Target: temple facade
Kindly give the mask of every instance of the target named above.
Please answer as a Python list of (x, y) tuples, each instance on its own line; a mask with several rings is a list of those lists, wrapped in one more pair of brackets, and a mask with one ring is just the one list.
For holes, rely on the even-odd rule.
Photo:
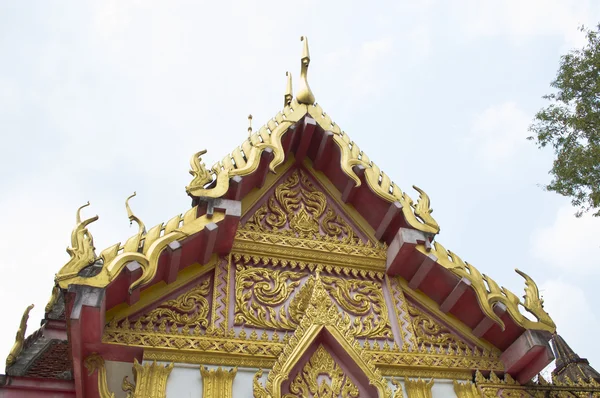
[[(129, 220), (138, 224), (137, 234), (96, 253), (90, 228), (98, 216), (86, 217), (88, 203), (78, 209), (68, 252), (70, 259), (58, 270), (41, 327), (26, 337), (30, 306), (25, 311), (0, 381), (0, 397), (151, 397), (245, 398), (336, 397), (426, 398), (431, 397), (600, 397), (600, 375), (556, 333), (557, 326), (546, 312), (536, 284), (524, 271), (516, 270), (524, 279), (524, 297), (503, 287), (441, 244), (427, 193), (414, 185), (414, 194), (397, 186), (321, 108), (308, 84), (309, 53), (307, 40), (303, 38), (300, 79), (294, 96), (289, 72), (282, 110), (259, 129), (251, 129), (242, 144), (209, 169), (201, 160), (206, 151), (199, 151), (190, 158), (192, 179), (186, 188), (192, 207), (163, 223), (148, 229), (132, 210), (131, 195), (125, 202)], [(538, 374), (556, 358), (556, 369), (546, 379)]]

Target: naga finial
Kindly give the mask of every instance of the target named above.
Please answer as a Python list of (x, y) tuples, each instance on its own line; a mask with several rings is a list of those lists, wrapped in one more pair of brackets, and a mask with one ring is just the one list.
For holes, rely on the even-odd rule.
[(252, 134), (252, 118), (253, 118), (251, 114), (249, 114), (248, 117), (248, 127), (247, 132), (248, 130), (249, 140)]
[(90, 205), (90, 201), (79, 207), (76, 212), (76, 225), (71, 234), (71, 247), (67, 247), (67, 252), (70, 256), (70, 260), (66, 263), (56, 275), (55, 280), (58, 281), (69, 278), (77, 274), (82, 269), (96, 261), (96, 257), (92, 234), (88, 231), (87, 226), (100, 218), (96, 215), (82, 221), (81, 216), (81, 210)]
[(145, 226), (143, 222), (133, 213), (129, 205), (129, 200), (134, 197), (136, 196), (136, 192), (134, 190), (134, 193), (127, 198), (125, 204), (128, 216), (130, 222), (130, 226), (134, 220), (138, 225), (139, 229), (138, 236), (141, 236), (144, 232), (145, 234)]
[(544, 309), (543, 306), (544, 301), (540, 296), (539, 288), (533, 279), (528, 275), (518, 269), (514, 270), (525, 279), (526, 284), (523, 306), (532, 314), (537, 318), (539, 322), (546, 324), (553, 327), (556, 327), (555, 323)]
[(411, 203), (412, 208), (413, 206), (415, 216), (419, 218), (423, 223), (439, 231), (439, 225), (436, 221), (431, 215), (434, 209), (431, 209), (429, 196), (421, 189), (418, 187), (413, 185), (413, 187), (419, 194), (419, 198), (415, 206)]
[(286, 70), (286, 78), (287, 82), (286, 89), (284, 96), (284, 107), (290, 106), (293, 98), (292, 81), (292, 76), (290, 72)]
[(193, 154), (190, 160), (190, 165), (191, 169), (189, 172), (193, 177), (191, 182), (187, 189), (191, 187), (203, 187), (209, 183), (213, 180), (211, 173), (206, 169), (206, 167), (202, 161), (201, 157), (208, 152), (206, 150), (202, 150)]
[(299, 89), (296, 96), (298, 102), (302, 104), (311, 105), (315, 104), (315, 97), (310, 88), (308, 83), (307, 78), (308, 67), (310, 63), (310, 59), (308, 43), (307, 37), (301, 35), (301, 39), (304, 43), (303, 51), (301, 61), (301, 72), (300, 76)]
[(34, 308), (34, 304), (30, 304), (26, 309), (22, 317), (20, 325), (15, 338), (15, 342), (9, 353), (9, 354), (6, 360), (6, 367), (8, 368), (16, 362), (18, 356), (21, 352), (24, 345), (25, 335), (27, 327), (27, 319), (28, 321), (30, 311)]

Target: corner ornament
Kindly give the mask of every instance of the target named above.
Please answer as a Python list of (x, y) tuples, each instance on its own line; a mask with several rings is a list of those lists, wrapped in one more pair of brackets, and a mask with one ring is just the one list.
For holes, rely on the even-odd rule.
[(95, 253), (95, 249), (93, 241), (93, 237), (86, 227), (99, 219), (97, 215), (81, 221), (81, 210), (90, 205), (89, 201), (77, 209), (76, 216), (76, 225), (71, 234), (71, 246), (66, 249), (67, 253), (70, 255), (70, 259), (55, 276), (55, 281), (61, 281), (76, 276), (84, 268), (94, 263), (97, 258)]
[(22, 317), (20, 325), (15, 338), (15, 342), (9, 353), (9, 354), (6, 360), (6, 368), (12, 366), (16, 361), (24, 346), (25, 335), (27, 327), (27, 319), (28, 321), (30, 311), (34, 308), (34, 304), (30, 304), (26, 309)]

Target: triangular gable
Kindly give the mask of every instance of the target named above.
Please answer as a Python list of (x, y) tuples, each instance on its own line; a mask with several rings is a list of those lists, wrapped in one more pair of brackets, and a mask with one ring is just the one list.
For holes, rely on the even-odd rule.
[[(262, 375), (262, 371), (257, 372), (254, 382), (254, 396), (260, 398), (282, 398), (282, 386), (291, 376), (295, 378), (296, 374), (291, 374), (298, 364), (303, 355), (322, 333), (327, 333), (341, 350), (339, 354), (352, 362), (360, 371), (358, 378), (366, 379), (367, 383), (371, 385), (378, 397), (392, 397), (392, 392), (387, 382), (373, 364), (363, 352), (360, 343), (352, 336), (350, 319), (340, 313), (324, 287), (319, 274), (317, 274), (306, 311), (300, 323), (284, 348), (282, 353), (269, 373), (265, 386), (262, 386), (259, 380)], [(320, 347), (316, 347), (315, 353), (319, 352)], [(325, 359), (327, 355), (321, 354)]]

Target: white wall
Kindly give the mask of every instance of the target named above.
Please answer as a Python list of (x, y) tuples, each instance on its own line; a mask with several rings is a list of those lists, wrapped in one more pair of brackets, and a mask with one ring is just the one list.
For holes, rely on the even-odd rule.
[(435, 398), (456, 397), (454, 390), (453, 381), (446, 379), (435, 379), (432, 388), (432, 396)]
[[(193, 365), (181, 363), (175, 363), (172, 371), (167, 381), (167, 398), (202, 398), (202, 377), (200, 373), (200, 365)], [(249, 368), (238, 368), (233, 384), (233, 397), (238, 398), (253, 398), (253, 392), (252, 387), (254, 375), (259, 369)], [(210, 369), (215, 369), (219, 366), (203, 365)], [(223, 369), (228, 370), (233, 367), (222, 366)]]
[(121, 387), (124, 376), (128, 376), (128, 379), (132, 384), (134, 381), (132, 370), (133, 364), (128, 362), (109, 361), (107, 360), (105, 364), (107, 375), (107, 383), (110, 391), (114, 393), (115, 398), (125, 398), (126, 394)]

